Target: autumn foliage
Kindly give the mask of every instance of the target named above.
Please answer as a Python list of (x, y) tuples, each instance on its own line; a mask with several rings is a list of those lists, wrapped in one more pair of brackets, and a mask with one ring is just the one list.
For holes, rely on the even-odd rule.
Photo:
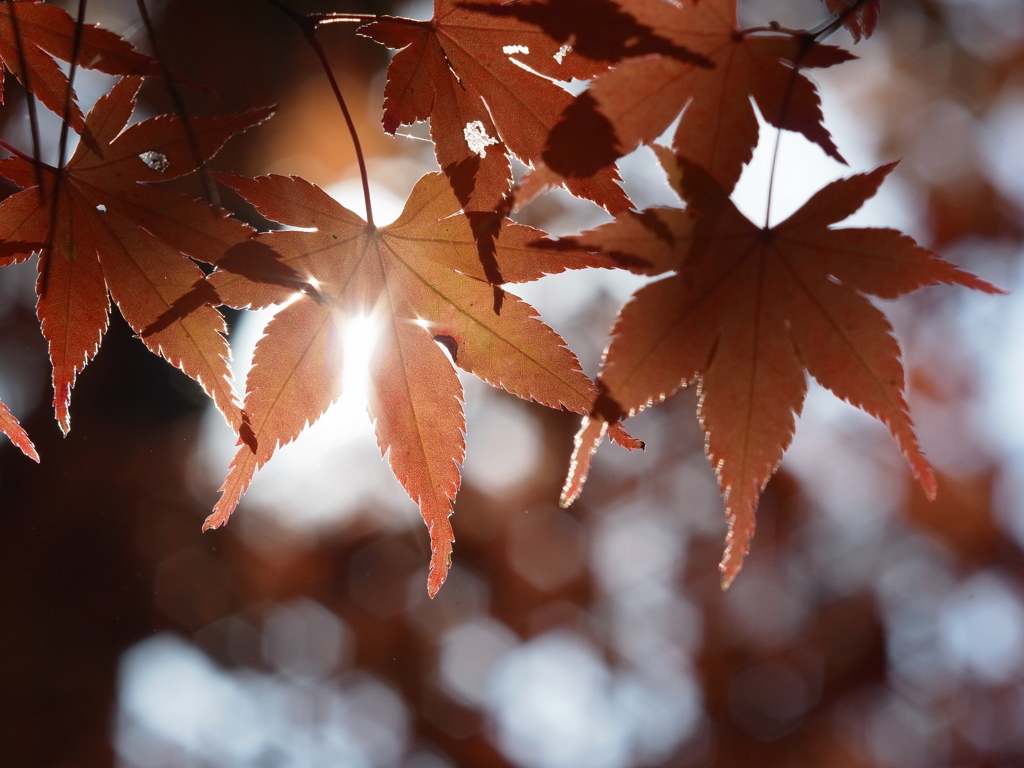
[[(328, 24), (359, 24), (356, 32), (396, 51), (388, 70), (383, 105), (383, 131), (427, 120), (440, 172), (420, 178), (396, 222), (377, 227), (368, 190), (365, 217), (343, 207), (318, 187), (296, 176), (213, 175), (272, 223), (273, 231), (257, 232), (213, 203), (162, 189), (161, 183), (202, 169), (234, 133), (257, 128), (274, 110), (264, 105), (227, 116), (166, 115), (130, 123), (143, 78), (161, 77), (170, 89), (189, 87), (117, 36), (36, 0), (0, 4), (0, 59), (26, 90), (79, 136), (76, 150), (54, 168), (40, 161), (39, 149), (10, 146), (0, 173), (23, 189), (0, 203), (0, 265), (38, 257), (37, 314), (50, 354), (56, 419), (67, 433), (74, 381), (98, 350), (113, 302), (145, 345), (199, 383), (238, 435), (237, 451), (206, 528), (226, 523), (258, 469), (320, 417), (340, 394), (344, 328), (354, 317), (373, 316), (381, 329), (371, 362), (369, 410), (380, 450), (427, 523), (433, 553), (427, 591), (433, 596), (446, 578), (454, 539), (451, 516), (465, 453), (463, 393), (454, 365), (518, 396), (583, 417), (562, 500), (569, 505), (582, 491), (594, 451), (606, 435), (627, 448), (640, 448), (622, 422), (689, 385), (699, 387), (698, 415), (725, 504), (729, 532), (721, 570), (725, 586), (738, 574), (753, 537), (758, 498), (791, 441), (811, 377), (887, 426), (928, 496), (937, 488), (908, 413), (900, 349), (885, 316), (869, 297), (891, 299), (925, 286), (948, 282), (996, 294), (1000, 289), (948, 263), (895, 230), (837, 227), (874, 195), (894, 165), (850, 175), (821, 189), (784, 222), (762, 227), (741, 214), (729, 196), (761, 140), (758, 117), (774, 129), (796, 132), (842, 163), (807, 70), (842, 65), (854, 56), (822, 40), (842, 23), (857, 40), (872, 34), (879, 1), (828, 0), (836, 19), (815, 34), (776, 26), (739, 30), (734, 0), (526, 0), (516, 3), (436, 0), (433, 20), (296, 14), (276, 0), (283, 20), (297, 22), (319, 52), (317, 30)], [(655, 277), (621, 309), (595, 382), (584, 374), (576, 357), (531, 306), (502, 287), (593, 266)], [(509, 217), (555, 184), (604, 208), (613, 220), (573, 237), (554, 239)], [(282, 305), (259, 344), (240, 399), (231, 380), (221, 305), (247, 310)], [(681, 204), (638, 211), (622, 188), (616, 162), (642, 144), (653, 148)], [(93, 67), (122, 79), (83, 116), (72, 89), (75, 67)], [(0, 427), (27, 455), (38, 460), (28, 436), (4, 407)], [(576, 97), (558, 84), (576, 79), (590, 84)], [(524, 179), (513, 178), (513, 157), (530, 168)], [(69, 78), (55, 61), (71, 62)]]

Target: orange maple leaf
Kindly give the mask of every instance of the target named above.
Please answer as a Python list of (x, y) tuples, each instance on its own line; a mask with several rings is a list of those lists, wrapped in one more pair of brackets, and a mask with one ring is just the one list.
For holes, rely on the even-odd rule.
[[(54, 404), (57, 420), (66, 433), (70, 426), (69, 401), (76, 377), (96, 352), (109, 319), (108, 290), (128, 323), (147, 346), (201, 384), (236, 430), (242, 419), (231, 385), (224, 320), (217, 310), (203, 303), (204, 272), (185, 255), (213, 264), (233, 245), (247, 240), (253, 230), (205, 203), (151, 185), (192, 172), (198, 164), (179, 118), (167, 114), (127, 127), (141, 79), (124, 77), (89, 113), (78, 148), (64, 169), (53, 169), (16, 156), (0, 161), (0, 173), (26, 189), (0, 202), (0, 239), (18, 253), (2, 255), (0, 267), (27, 259), (32, 252), (40, 252), (37, 311), (53, 365)], [(232, 116), (193, 119), (190, 126), (202, 160), (213, 156), (231, 135), (259, 123), (272, 113), (266, 108)]]
[(874, 32), (877, 22), (880, 9), (880, 0), (824, 0), (829, 10), (836, 15), (843, 25), (849, 31), (855, 43), (867, 38)]
[(27, 433), (4, 403), (0, 403), (0, 429), (24, 454), (38, 463), (40, 458), (35, 448)]
[(581, 429), (562, 503), (570, 503), (579, 493), (606, 422), (630, 416), (695, 381), (698, 385), (700, 421), (706, 436), (706, 449), (725, 499), (729, 533), (721, 568), (724, 587), (736, 576), (749, 549), (759, 494), (777, 467), (791, 439), (806, 392), (806, 372), (838, 396), (886, 423), (928, 496), (935, 495), (934, 473), (921, 451), (904, 400), (904, 375), (898, 343), (885, 316), (867, 297), (893, 298), (928, 284), (955, 283), (995, 294), (1002, 291), (989, 283), (946, 262), (893, 229), (837, 228), (830, 226), (852, 215), (876, 190), (894, 165), (831, 183), (811, 197), (797, 212), (773, 228), (760, 228), (741, 214), (715, 179), (692, 163), (665, 150), (660, 154), (687, 209), (660, 208), (625, 215), (570, 242), (644, 260), (635, 270), (649, 274), (673, 271), (671, 275), (641, 288), (623, 309), (614, 326), (598, 383), (601, 394)]
[[(91, 24), (83, 24), (76, 33), (76, 21), (62, 8), (35, 0), (14, 0), (0, 4), (0, 61), (32, 93), (49, 109), (66, 120), (76, 132), (80, 133), (84, 124), (84, 118), (75, 95), (71, 95), (70, 114), (65, 114), (69, 85), (68, 79), (54, 59), (70, 62), (74, 55), (76, 34), (79, 36), (77, 66), (96, 70), (113, 75), (135, 75), (158, 76), (163, 73), (158, 61), (137, 51), (124, 39), (110, 31)], [(0, 103), (3, 103), (3, 69), (0, 67)]]
[(542, 158), (550, 168), (564, 175), (589, 175), (635, 149), (641, 143), (655, 140), (679, 117), (672, 144), (676, 153), (704, 166), (727, 191), (732, 189), (758, 142), (758, 125), (753, 103), (766, 121), (776, 127), (799, 132), (835, 159), (844, 162), (823, 123), (820, 101), (813, 84), (799, 69), (830, 66), (856, 58), (840, 48), (819, 44), (809, 36), (771, 30), (738, 30), (735, 0), (683, 0), (677, 3), (660, 0), (618, 0), (623, 10), (666, 39), (704, 56), (712, 65), (709, 69), (677, 56), (653, 55), (626, 59), (622, 64), (599, 77), (568, 109), (551, 134)]
[[(580, 55), (550, 37), (545, 31), (509, 16), (491, 16), (460, 5), (454, 0), (436, 0), (434, 18), (428, 22), (387, 16), (360, 27), (359, 33), (391, 48), (400, 49), (389, 66), (385, 92), (383, 126), (391, 134), (401, 125), (429, 119), (439, 165), (454, 181), (466, 210), (494, 210), (511, 185), (508, 151), (529, 165), (541, 156), (549, 134), (574, 97), (550, 80), (587, 79), (607, 66)], [(605, 168), (590, 179), (568, 179), (564, 184), (572, 194), (592, 200), (614, 213), (631, 207), (614, 168)]]
[(225, 304), (256, 308), (294, 299), (297, 286), (287, 280), (260, 282), (263, 265), (253, 267), (254, 281), (245, 277), (246, 266), (262, 260), (244, 258), (248, 249), (256, 256), (272, 249), (286, 269), (304, 279), (304, 293), (274, 315), (257, 347), (246, 385), (245, 425), (219, 501), (203, 527), (215, 528), (226, 522), (258, 469), (270, 459), (278, 446), (291, 442), (338, 397), (342, 362), (339, 330), (355, 315), (375, 317), (381, 331), (371, 363), (369, 408), (380, 449), (409, 496), (418, 503), (430, 533), (432, 553), (428, 590), (434, 596), (448, 574), (453, 536), (449, 517), (460, 482), (459, 466), (464, 456), (463, 391), (452, 363), (513, 394), (553, 407), (585, 413), (593, 400), (595, 389), (559, 336), (537, 318), (534, 309), (510, 293), (495, 299), (494, 270), (507, 282), (524, 282), (567, 269), (613, 265), (609, 259), (578, 250), (555, 254), (531, 246), (543, 233), (505, 220), (491, 239), (493, 264), (485, 268), (470, 217), (460, 213), (460, 204), (442, 173), (425, 175), (414, 187), (401, 217), (383, 228), (368, 224), (315, 186), (297, 177), (270, 176), (254, 179), (218, 175), (272, 221), (308, 230), (263, 233), (230, 260), (236, 272), (219, 269), (208, 278)]

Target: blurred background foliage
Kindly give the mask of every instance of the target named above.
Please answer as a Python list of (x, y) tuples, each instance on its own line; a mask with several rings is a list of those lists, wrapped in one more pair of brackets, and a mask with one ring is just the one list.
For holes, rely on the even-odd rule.
[[(720, 592), (717, 569), (726, 527), (688, 390), (630, 423), (649, 448), (642, 456), (604, 449), (581, 501), (567, 511), (556, 506), (578, 420), (467, 380), (468, 457), (454, 521), (457, 538), (453, 571), (437, 599), (426, 598), (427, 537), (414, 506), (387, 472), (357, 401), (344, 400), (325, 421), (271, 461), (226, 529), (200, 534), (234, 444), (193, 383), (145, 350), (119, 318), (74, 393), (72, 433), (62, 439), (52, 417), (45, 350), (34, 315), (33, 264), (0, 271), (0, 395), (29, 429), (44, 460), (36, 467), (5, 442), (0, 452), (0, 762), (14, 766), (253, 766), (624, 768), (631, 766), (823, 766), (852, 767), (1018, 766), (1024, 754), (1024, 473), (1024, 304), (1015, 296), (996, 298), (937, 288), (888, 305), (905, 351), (913, 416), (941, 479), (937, 502), (924, 501), (882, 427), (818, 391), (809, 398), (793, 447), (762, 499), (753, 551), (732, 589)], [(872, 212), (876, 226), (898, 226), (958, 264), (1019, 293), (1024, 183), (1024, 6), (1018, 0), (883, 0), (879, 32), (853, 49), (863, 60), (814, 75), (824, 95), (826, 120), (855, 171), (904, 158)], [(160, 53), (176, 72), (206, 84), (210, 92), (185, 92), (190, 109), (207, 115), (278, 103), (276, 118), (230, 143), (215, 166), (242, 173), (297, 173), (351, 200), (355, 158), (334, 101), (309, 49), (272, 7), (252, 0), (170, 0), (153, 4)], [(338, 24), (322, 33), (369, 153), (375, 199), (398, 207), (416, 177), (433, 167), (427, 141), (384, 136), (378, 124), (387, 52)], [(547, 279), (525, 292), (594, 374), (612, 317), (636, 283), (604, 273)], [(552, 194), (522, 212), (522, 220), (563, 234), (603, 220), (595, 207)], [(741, 2), (745, 21), (811, 28), (828, 16), (815, 0)], [(152, 52), (132, 0), (92, 0), (89, 16)], [(673, 199), (642, 151), (625, 162), (638, 204)], [(429, 6), (294, 1), (296, 9), (429, 15)], [(809, 161), (784, 160), (781, 174), (798, 182), (846, 172), (812, 148)], [(7, 140), (28, 147), (22, 96), (11, 79), (1, 126)], [(241, 363), (260, 332), (257, 319), (234, 314), (232, 340)], [(159, 83), (143, 92), (148, 114), (173, 109)], [(111, 80), (80, 78), (83, 98), (100, 94)], [(829, 42), (852, 44), (844, 31)]]

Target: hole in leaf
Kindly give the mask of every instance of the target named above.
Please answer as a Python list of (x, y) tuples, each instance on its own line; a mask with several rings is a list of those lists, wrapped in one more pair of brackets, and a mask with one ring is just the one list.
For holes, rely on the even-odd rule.
[(433, 337), (435, 342), (446, 352), (453, 364), (457, 364), (458, 350), (458, 345), (456, 340), (452, 336), (444, 334), (438, 334)]
[(169, 169), (170, 164), (166, 156), (160, 153), (152, 151), (147, 151), (140, 154), (139, 157), (146, 166), (155, 171), (160, 172), (165, 172)]

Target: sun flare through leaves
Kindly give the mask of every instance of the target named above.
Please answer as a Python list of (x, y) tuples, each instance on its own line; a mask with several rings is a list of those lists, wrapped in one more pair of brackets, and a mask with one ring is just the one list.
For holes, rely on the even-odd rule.
[[(295, 295), (295, 284), (272, 285), (260, 271), (245, 272), (246, 250), (272, 254), (278, 273), (289, 272), (306, 284), (298, 299), (274, 315), (257, 347), (247, 383), (239, 447), (206, 528), (217, 528), (228, 519), (257, 470), (270, 459), (277, 447), (295, 440), (308, 423), (316, 421), (340, 394), (348, 352), (338, 335), (348, 338), (354, 317), (370, 317), (378, 332), (371, 356), (368, 405), (380, 450), (410, 497), (417, 502), (430, 533), (432, 552), (428, 591), (434, 595), (448, 572), (453, 534), (449, 518), (460, 481), (460, 467), (465, 455), (463, 392), (451, 361), (493, 385), (548, 406), (586, 412), (594, 387), (560, 337), (540, 321), (531, 306), (508, 294), (499, 313), (494, 308), (494, 285), (488, 277), (473, 226), (443, 174), (425, 175), (413, 189), (402, 215), (388, 226), (371, 226), (315, 186), (296, 177), (217, 177), (256, 207), (266, 218), (300, 229), (267, 233), (240, 247), (230, 269), (219, 269), (208, 279), (224, 304), (255, 309)], [(534, 247), (542, 232), (505, 220), (493, 235), (489, 257), (506, 282), (524, 282), (567, 269), (610, 265), (608, 258), (578, 250), (555, 253)]]

